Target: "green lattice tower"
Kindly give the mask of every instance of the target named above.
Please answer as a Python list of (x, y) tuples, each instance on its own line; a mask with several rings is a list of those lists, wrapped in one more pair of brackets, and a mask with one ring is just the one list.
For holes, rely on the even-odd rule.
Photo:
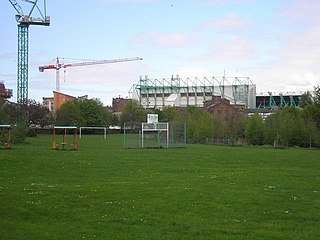
[[(29, 26), (31, 25), (50, 26), (50, 17), (46, 15), (46, 0), (43, 0), (43, 5), (39, 7), (38, 5), (40, 1), (38, 0), (23, 0), (24, 2), (29, 3), (30, 9), (29, 14), (24, 14), (23, 10), (16, 0), (9, 0), (9, 1), (16, 11), (17, 13), (15, 17), (18, 25), (18, 56), (17, 79), (17, 103), (27, 103), (28, 99), (28, 48)], [(36, 8), (37, 13), (38, 12), (39, 16), (37, 17), (31, 16)]]
[(18, 26), (18, 55), (17, 76), (17, 102), (19, 103), (23, 103), (23, 104), (27, 103), (28, 97), (28, 45), (29, 25), (25, 24), (21, 24), (19, 25)]

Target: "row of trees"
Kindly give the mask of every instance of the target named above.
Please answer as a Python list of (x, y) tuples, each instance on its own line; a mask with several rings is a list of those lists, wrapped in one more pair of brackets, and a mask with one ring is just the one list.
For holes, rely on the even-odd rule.
[(320, 147), (320, 86), (315, 87), (314, 96), (309, 93), (303, 95), (298, 108), (294, 107), (275, 109), (273, 113), (264, 119), (258, 114), (249, 117), (246, 113), (240, 113), (224, 116), (212, 116), (205, 110), (193, 106), (189, 106), (183, 109), (178, 109), (171, 107), (166, 107), (161, 110), (152, 111), (143, 109), (137, 101), (129, 101), (125, 106), (120, 121), (121, 125), (127, 121), (135, 121), (142, 122), (146, 121), (146, 113), (157, 113), (161, 122), (179, 121), (187, 123), (187, 137), (189, 142), (205, 142), (210, 138), (226, 138), (239, 139), (243, 140), (249, 144), (256, 145), (290, 146), (311, 147)]
[(111, 125), (116, 125), (123, 126), (124, 122), (132, 121), (145, 122), (147, 113), (156, 113), (159, 117), (159, 121), (164, 122), (178, 121), (187, 123), (187, 137), (189, 142), (203, 142), (210, 138), (228, 138), (245, 140), (248, 144), (261, 145), (265, 144), (276, 145), (310, 147), (320, 147), (320, 87), (316, 86), (313, 97), (309, 92), (303, 95), (299, 108), (290, 107), (279, 109), (265, 119), (257, 114), (249, 117), (244, 113), (240, 113), (224, 116), (212, 116), (205, 110), (192, 106), (181, 109), (170, 107), (166, 107), (161, 110), (151, 110), (142, 108), (138, 101), (132, 100), (127, 102), (124, 108), (120, 118), (109, 112), (98, 99), (78, 99), (64, 103), (54, 116), (45, 106), (44, 106), (32, 100), (26, 105), (13, 104), (0, 99), (0, 124), (10, 124), (14, 126), (14, 131), (15, 141), (23, 140), (24, 136), (30, 134), (29, 126), (38, 126), (42, 127), (54, 125), (96, 126), (101, 126), (108, 127)]
[(281, 109), (269, 116), (263, 121), (260, 116), (256, 115), (246, 120), (245, 137), (248, 143), (256, 145), (268, 144), (273, 145), (291, 146), (312, 147), (320, 147), (320, 86), (315, 87), (314, 96), (309, 93), (304, 94), (300, 102), (300, 108), (289, 107)]
[(56, 118), (55, 125), (74, 125), (79, 127), (82, 126), (100, 126), (109, 127), (114, 120), (112, 114), (104, 107), (102, 102), (98, 99), (78, 99), (66, 102), (57, 110), (56, 114)]
[[(12, 103), (6, 101), (2, 98), (0, 98), (0, 124), (9, 124), (12, 126), (11, 137), (13, 143), (23, 142), (26, 136), (31, 136), (35, 134), (29, 127), (34, 125), (38, 125), (43, 126), (51, 123), (54, 119), (52, 114), (50, 114), (49, 109), (33, 100), (29, 100), (27, 104), (23, 105)], [(0, 143), (5, 142), (6, 140), (6, 132), (4, 129), (0, 129)]]
[[(2, 98), (0, 98), (0, 124), (8, 124), (12, 125), (12, 141), (16, 143), (19, 142), (23, 142), (26, 136), (33, 136), (35, 133), (32, 128), (36, 127), (40, 128), (49, 127), (55, 125), (65, 125), (88, 126), (110, 126), (114, 120), (111, 113), (108, 112), (101, 102), (97, 99), (79, 99), (67, 102), (61, 106), (61, 107), (55, 114), (51, 113), (47, 107), (33, 100), (30, 100), (24, 105), (7, 102)], [(0, 142), (5, 141), (5, 131), (0, 129)]]

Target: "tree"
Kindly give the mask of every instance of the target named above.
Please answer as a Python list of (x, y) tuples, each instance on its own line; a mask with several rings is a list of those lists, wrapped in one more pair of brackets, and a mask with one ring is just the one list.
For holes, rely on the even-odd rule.
[(66, 102), (57, 110), (56, 115), (56, 123), (59, 125), (74, 125), (79, 127), (82, 126), (103, 126), (107, 127), (110, 126), (112, 118), (111, 113), (108, 112), (106, 108), (104, 108), (100, 100), (96, 99), (77, 99), (75, 100)]
[(112, 119), (111, 113), (109, 113), (100, 100), (96, 99), (85, 99), (81, 100), (77, 100), (76, 103), (79, 107), (79, 109), (81, 113), (81, 118), (83, 119), (83, 123), (81, 123), (85, 126), (92, 126), (90, 127), (97, 126), (103, 126), (108, 127), (111, 125)]
[(306, 126), (302, 116), (302, 111), (297, 108), (293, 107), (286, 107), (288, 108), (281, 109), (276, 112), (270, 116), (267, 117), (266, 122), (266, 141), (268, 144), (279, 145), (277, 144), (288, 146), (300, 146), (304, 147), (308, 145), (309, 140), (308, 139), (308, 135)]
[(313, 99), (311, 94), (308, 90), (308, 92), (302, 94), (301, 99), (299, 102), (299, 107), (304, 108), (309, 105), (313, 104)]
[(118, 116), (116, 114), (112, 114), (111, 125), (112, 126), (119, 126), (120, 121), (119, 120)]
[(74, 125), (79, 127), (83, 125), (84, 121), (84, 120), (82, 117), (82, 115), (79, 106), (76, 102), (77, 101), (68, 101), (61, 105), (61, 106), (56, 112), (56, 124), (59, 125), (63, 125), (67, 126), (70, 125)]
[(305, 107), (302, 111), (302, 117), (304, 121), (304, 124), (306, 128), (309, 142), (309, 147), (319, 147), (320, 145), (320, 104), (313, 104)]
[(136, 100), (129, 100), (124, 106), (120, 119), (121, 126), (122, 125), (126, 122), (132, 121), (141, 122), (145, 122), (146, 120), (146, 114), (147, 114), (146, 110), (141, 107), (140, 103)]
[(163, 117), (162, 121), (165, 122), (170, 122), (175, 120), (177, 116), (177, 110), (171, 106), (165, 106), (162, 110), (161, 112), (163, 113)]
[(52, 115), (47, 107), (39, 103), (34, 100), (28, 100), (27, 109), (26, 107), (27, 112), (28, 124), (31, 125), (31, 124), (35, 125), (39, 125), (42, 127), (46, 126), (47, 125), (51, 125), (53, 122), (53, 115)]
[(245, 136), (246, 140), (249, 144), (256, 145), (263, 145), (264, 143), (264, 138), (265, 130), (263, 121), (262, 117), (258, 114), (256, 112), (256, 114), (248, 118), (245, 124)]
[(22, 122), (26, 123), (27, 121), (27, 113), (26, 106), (24, 105), (13, 103), (7, 102), (4, 107), (4, 110), (8, 117), (8, 123), (12, 125)]
[(318, 86), (314, 86), (314, 103), (316, 104), (320, 104), (320, 85), (316, 85)]
[(5, 102), (4, 98), (0, 97), (0, 124), (8, 124), (9, 122), (9, 117), (6, 111), (5, 112), (6, 104), (6, 100)]
[(194, 106), (187, 106), (181, 115), (179, 120), (185, 122), (187, 126), (187, 136), (190, 142), (200, 142), (210, 137), (212, 137), (212, 120), (210, 115), (208, 112)]

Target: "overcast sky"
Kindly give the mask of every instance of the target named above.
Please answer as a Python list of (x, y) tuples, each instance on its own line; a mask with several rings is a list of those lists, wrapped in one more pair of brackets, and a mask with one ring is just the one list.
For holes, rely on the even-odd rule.
[[(47, 0), (47, 14), (52, 18), (50, 27), (31, 26), (29, 30), (29, 98), (41, 102), (43, 97), (53, 96), (55, 88), (55, 70), (48, 70), (42, 73), (37, 70), (39, 65), (53, 64), (56, 57), (100, 60), (133, 57), (143, 57), (142, 61), (69, 68), (61, 72), (61, 91), (69, 95), (80, 96), (88, 94), (90, 98), (98, 98), (106, 104), (110, 105), (113, 97), (126, 97), (131, 86), (138, 82), (140, 76), (147, 75), (151, 78), (169, 78), (173, 75), (179, 74), (181, 78), (208, 77), (225, 75), (230, 77), (241, 76), (249, 77), (257, 87), (257, 92), (292, 92), (313, 90), (313, 86), (320, 84), (320, 0), (89, 0)], [(14, 96), (11, 100), (16, 101), (17, 35), (17, 25), (14, 16), (16, 12), (8, 0), (1, 0), (0, 5), (1, 12), (0, 17), (0, 80), (5, 82), (6, 87), (14, 90)], [(16, 1), (20, 4), (26, 14), (31, 7), (20, 0)], [(33, 17), (40, 15), (35, 11)]]

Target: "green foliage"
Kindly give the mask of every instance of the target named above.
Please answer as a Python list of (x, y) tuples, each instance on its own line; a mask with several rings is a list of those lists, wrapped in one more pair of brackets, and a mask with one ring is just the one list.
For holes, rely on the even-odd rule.
[(112, 116), (103, 105), (100, 100), (96, 99), (75, 99), (77, 100), (65, 102), (56, 113), (56, 125), (74, 125), (79, 127), (82, 126), (95, 126), (110, 127), (112, 120)]
[(174, 121), (177, 117), (177, 113), (178, 114), (176, 109), (170, 106), (165, 106), (162, 110), (163, 116), (161, 121), (166, 122), (170, 122)]
[(223, 138), (225, 137), (224, 133), (225, 135), (225, 129), (224, 125), (225, 125), (223, 121), (222, 120), (217, 118), (213, 118), (212, 121), (212, 136), (215, 138)]
[(249, 117), (246, 122), (245, 125), (245, 136), (246, 140), (249, 144), (256, 145), (263, 145), (264, 143), (264, 136), (265, 132), (263, 120), (259, 114), (255, 114), (255, 115)]
[(304, 125), (305, 125), (309, 141), (308, 142), (309, 147), (320, 147), (320, 104), (313, 104), (305, 107), (302, 112), (302, 117), (304, 120)]
[[(28, 128), (32, 125), (38, 125), (43, 126), (52, 124), (53, 120), (52, 116), (47, 108), (33, 100), (29, 100), (27, 104), (23, 105), (14, 103), (6, 102), (2, 99), (0, 99), (0, 124), (8, 124), (12, 126), (11, 137), (12, 143), (23, 143), (27, 136), (36, 136), (35, 131)], [(1, 134), (2, 142), (6, 140), (6, 134)]]
[(59, 125), (63, 125), (67, 126), (70, 125), (74, 125), (79, 127), (83, 125), (84, 121), (84, 120), (82, 117), (82, 115), (79, 106), (76, 101), (68, 101), (61, 105), (61, 106), (56, 112), (56, 124)]
[(318, 86), (314, 86), (314, 103), (316, 104), (320, 104), (320, 85), (316, 85)]
[(52, 114), (50, 113), (48, 108), (33, 100), (29, 100), (27, 104), (23, 105), (14, 103), (4, 103), (0, 101), (0, 123), (1, 119), (5, 119), (5, 121), (1, 120), (8, 124), (14, 125), (18, 123), (25, 122), (28, 126), (33, 125), (39, 125), (42, 127), (53, 124), (54, 120)]
[(19, 104), (11, 103), (6, 103), (4, 107), (4, 112), (7, 114), (8, 118), (8, 124), (9, 124), (13, 125), (18, 123), (23, 122), (27, 123), (27, 107), (28, 106)]
[(0, 128), (0, 146), (5, 144), (6, 143), (7, 143), (8, 136), (7, 131), (8, 130), (4, 128)]
[(136, 100), (131, 100), (127, 102), (126, 103), (123, 109), (120, 119), (121, 127), (126, 122), (132, 122), (130, 121), (141, 122), (146, 122), (146, 118), (147, 114), (146, 110), (141, 107), (140, 103)]
[(212, 120), (210, 115), (208, 112), (194, 106), (189, 106), (185, 108), (183, 112), (180, 116), (180, 121), (185, 122), (187, 126), (187, 137), (189, 142), (200, 142), (212, 136)]
[(303, 108), (309, 105), (313, 104), (313, 98), (310, 92), (305, 92), (307, 93), (302, 94), (302, 96), (299, 102), (299, 107)]
[(81, 119), (83, 119), (83, 123), (81, 123), (85, 126), (100, 126), (109, 127), (111, 124), (112, 118), (111, 113), (108, 112), (106, 108), (104, 108), (102, 102), (101, 102), (97, 99), (83, 99), (85, 100), (80, 100), (76, 101), (77, 104), (81, 113)]
[(289, 107), (278, 111), (273, 114), (266, 119), (266, 141), (268, 144), (290, 146), (297, 146), (306, 147), (308, 140), (308, 136), (306, 127), (303, 120), (301, 112), (298, 108), (293, 107)]
[(9, 117), (5, 109), (6, 107), (6, 103), (4, 99), (5, 98), (0, 97), (0, 124), (8, 124), (9, 122)]
[(52, 115), (47, 107), (33, 100), (29, 100), (28, 102), (27, 111), (27, 116), (29, 125), (38, 125), (42, 127), (47, 126), (52, 124), (54, 119)]
[(237, 112), (235, 114), (227, 115), (223, 117), (219, 116), (214, 116), (212, 120), (213, 128), (213, 132), (212, 137), (215, 138), (236, 138), (234, 139), (243, 138), (244, 136), (244, 124), (245, 116), (243, 113)]
[(29, 130), (29, 128), (24, 121), (17, 123), (16, 125), (12, 127), (11, 134), (11, 141), (13, 144), (22, 143), (24, 142), (27, 137)]
[(112, 114), (111, 121), (111, 126), (119, 126), (120, 122), (120, 121), (117, 115), (116, 114)]

